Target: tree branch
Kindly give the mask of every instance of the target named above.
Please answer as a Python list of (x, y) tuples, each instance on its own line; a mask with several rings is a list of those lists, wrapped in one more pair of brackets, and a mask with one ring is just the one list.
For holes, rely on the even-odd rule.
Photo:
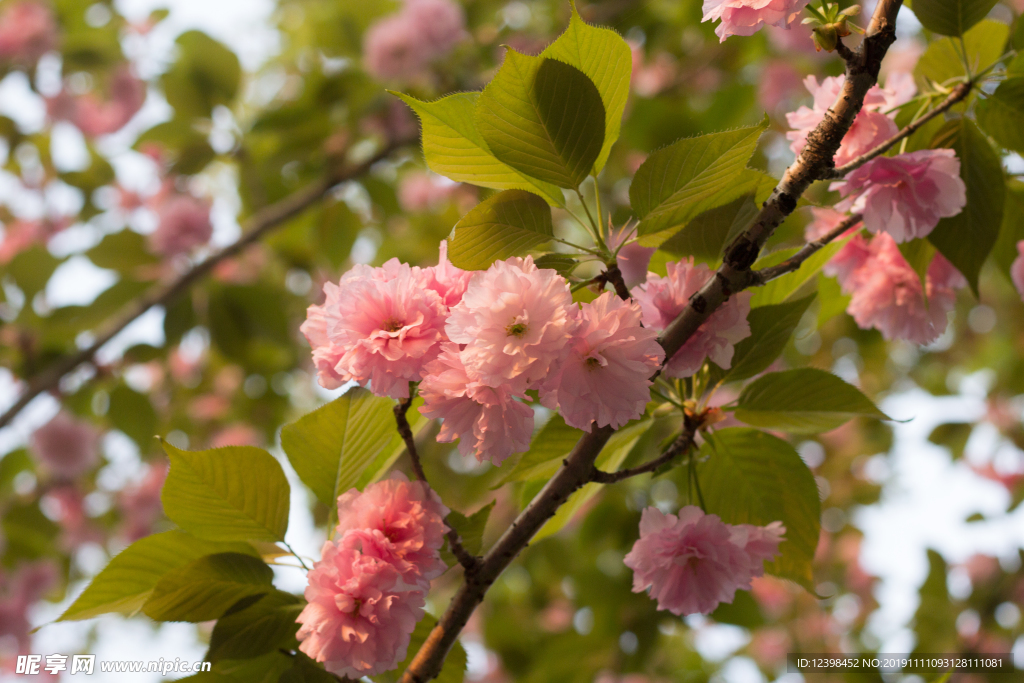
[(751, 286), (762, 285), (785, 274), (796, 270), (812, 255), (836, 239), (862, 221), (862, 214), (853, 214), (842, 221), (831, 231), (817, 240), (809, 242), (790, 258), (774, 266), (751, 272)]
[[(398, 431), (404, 442), (410, 457), (416, 478), (424, 483), (429, 484), (422, 465), (415, 442), (414, 436), (407, 418), (407, 414), (412, 402), (412, 396), (410, 391), (410, 398), (399, 400), (393, 408)], [(481, 560), (465, 549), (457, 532), (454, 527), (448, 524), (447, 538), (450, 550), (464, 568), (467, 574), (475, 571)]]
[(621, 272), (616, 262), (613, 260), (612, 262), (605, 264), (606, 269), (596, 276), (593, 280), (595, 284), (599, 283), (603, 286), (606, 283), (612, 283), (617, 295), (623, 300), (628, 301), (631, 296), (628, 288), (626, 285)]
[(684, 426), (682, 432), (660, 456), (640, 466), (614, 472), (606, 472), (595, 467), (591, 475), (590, 480), (597, 483), (610, 484), (619, 482), (637, 476), (654, 471), (690, 450), (694, 443), (695, 436), (699, 423), (684, 412)]
[(371, 158), (358, 165), (329, 172), (326, 176), (276, 203), (259, 210), (244, 222), (242, 236), (234, 243), (213, 254), (167, 285), (143, 296), (129, 306), (126, 313), (97, 335), (93, 343), (75, 353), (58, 359), (28, 381), (27, 386), (14, 404), (0, 416), (0, 428), (7, 426), (34, 398), (57, 387), (62, 377), (74, 370), (81, 364), (92, 361), (99, 349), (152, 307), (170, 303), (212, 272), (218, 264), (239, 254), (274, 230), (318, 201), (337, 184), (360, 176), (368, 171), (371, 167), (411, 140), (393, 141)]
[[(809, 137), (805, 149), (786, 172), (752, 224), (728, 246), (723, 264), (709, 281), (691, 299), (686, 308), (660, 338), (669, 360), (710, 315), (732, 294), (740, 291), (751, 283), (751, 266), (774, 229), (796, 208), (798, 199), (813, 181), (826, 178), (834, 167), (834, 156), (862, 106), (865, 94), (876, 82), (882, 58), (895, 39), (895, 21), (903, 0), (879, 0), (864, 40), (856, 53), (856, 59), (847, 63), (847, 77), (842, 93)], [(490, 586), (540, 528), (575, 491), (588, 481), (593, 472), (595, 459), (615, 430), (592, 426), (591, 431), (583, 436), (563, 462), (562, 466), (527, 506), (482, 560), (479, 570), (459, 588), (438, 624), (432, 631), (400, 679), (401, 683), (424, 683), (436, 677), (451, 646)]]
[(959, 102), (966, 98), (973, 87), (975, 81), (965, 81), (956, 86), (942, 103), (917, 120), (909, 124), (894, 136), (846, 164), (833, 170), (829, 177), (837, 179), (844, 177), (869, 161), (883, 154), (896, 144), (914, 133), (935, 117), (943, 113)]

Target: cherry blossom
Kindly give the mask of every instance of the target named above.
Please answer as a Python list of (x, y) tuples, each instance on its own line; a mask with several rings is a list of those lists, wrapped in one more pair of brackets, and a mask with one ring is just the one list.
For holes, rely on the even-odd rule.
[(1018, 256), (1013, 262), (1011, 268), (1011, 274), (1013, 283), (1024, 300), (1024, 239), (1017, 243)]
[(803, 7), (807, 5), (808, 0), (703, 0), (703, 21), (722, 20), (715, 32), (723, 43), (729, 35), (750, 36), (766, 25), (789, 27), (798, 16)]
[(143, 106), (146, 96), (146, 84), (135, 76), (128, 65), (122, 65), (114, 70), (111, 76), (109, 90), (110, 100), (104, 101), (92, 92), (76, 96), (64, 90), (54, 97), (47, 100), (47, 110), (52, 119), (71, 121), (85, 136), (94, 137), (115, 132), (124, 127)]
[(0, 59), (17, 61), (27, 63), (35, 63), (44, 54), (55, 47), (57, 42), (57, 28), (54, 16), (48, 7), (41, 2), (27, 1), (23, 0), (7, 4), (0, 16)]
[(399, 13), (386, 17), (369, 28), (364, 36), (363, 59), (366, 70), (375, 77), (384, 80), (412, 79), (421, 74), (429, 62), (445, 56), (465, 35), (465, 18), (461, 7), (450, 0), (406, 0), (404, 7)]
[(211, 204), (208, 200), (201, 199), (188, 194), (174, 194), (159, 203), (157, 210), (159, 218), (158, 228), (149, 236), (150, 246), (154, 252), (163, 256), (174, 256), (187, 253), (195, 248), (208, 242), (213, 232), (210, 216)]
[(88, 471), (99, 463), (99, 444), (100, 434), (90, 423), (77, 419), (65, 411), (61, 411), (47, 423), (35, 431), (32, 435), (30, 441), (33, 452), (52, 474), (62, 479), (73, 479)]

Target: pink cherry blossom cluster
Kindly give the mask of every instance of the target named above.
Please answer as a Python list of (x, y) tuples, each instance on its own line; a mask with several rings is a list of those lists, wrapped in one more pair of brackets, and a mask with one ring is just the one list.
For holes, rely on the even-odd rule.
[(1024, 300), (1024, 239), (1017, 243), (1018, 256), (1013, 262), (1011, 268), (1011, 274), (1013, 283)]
[[(893, 109), (910, 101), (916, 95), (916, 86), (911, 74), (903, 72), (894, 72), (887, 77), (885, 89), (875, 84), (866, 94), (863, 107), (854, 120), (853, 124), (845, 136), (835, 157), (835, 165), (841, 166), (855, 159), (898, 133)], [(803, 106), (785, 116), (792, 130), (786, 134), (791, 143), (790, 148), (798, 156), (806, 145), (808, 135), (822, 120), (842, 92), (845, 82), (845, 75), (825, 78), (820, 84), (813, 74), (804, 80), (805, 86), (813, 98), (813, 107)]]
[(47, 99), (47, 110), (50, 117), (55, 120), (65, 120), (71, 122), (86, 136), (93, 137), (104, 135), (118, 131), (134, 117), (142, 107), (146, 98), (146, 83), (136, 77), (129, 66), (123, 65), (114, 70), (109, 85), (110, 100), (104, 101), (91, 92), (80, 95), (74, 95), (64, 89), (55, 96)]
[[(862, 329), (877, 328), (886, 340), (903, 339), (919, 344), (930, 344), (946, 330), (948, 313), (954, 308), (956, 297), (955, 290), (967, 286), (966, 279), (940, 254), (935, 254), (928, 269), (923, 288), (919, 275), (907, 261), (890, 235), (884, 232), (868, 239), (858, 234), (853, 236), (824, 268), (825, 274), (837, 277), (843, 291), (852, 296), (847, 311)], [(812, 209), (816, 218), (808, 227), (806, 236), (810, 241), (832, 230), (846, 216), (832, 209)]]
[(48, 472), (54, 477), (61, 480), (72, 480), (88, 471), (98, 464), (100, 435), (90, 423), (77, 419), (65, 411), (61, 411), (47, 423), (35, 431), (30, 438), (31, 450)]
[[(471, 273), (455, 268), (446, 257), (446, 243), (441, 244), (440, 265), (421, 269), (391, 260), (379, 268), (356, 266), (336, 284), (326, 283), (324, 304), (311, 306), (302, 329), (311, 346), (321, 385), (331, 389), (353, 380), (384, 396), (408, 398), (410, 382), (418, 382), (423, 415), (444, 420), (437, 440), (448, 443), (458, 439), (460, 452), (499, 464), (512, 453), (528, 450), (535, 419), (527, 392), (537, 391), (543, 406), (560, 410), (567, 424), (589, 431), (593, 425), (619, 427), (642, 415), (649, 398), (649, 378), (665, 358), (652, 326), (643, 327), (641, 307), (606, 292), (590, 303), (575, 304), (567, 281), (554, 270), (538, 268), (530, 257), (495, 262), (488, 270)], [(706, 339), (693, 355), (721, 340), (714, 322)], [(685, 305), (686, 292), (676, 292)]]
[(0, 60), (9, 60), (22, 63), (33, 64), (44, 54), (55, 47), (57, 42), (57, 26), (52, 11), (41, 2), (27, 1), (23, 0), (6, 5), (0, 17)]
[(700, 508), (691, 505), (681, 509), (677, 515), (665, 514), (653, 506), (643, 510), (640, 524), (640, 537), (623, 561), (634, 572), (633, 591), (638, 593), (650, 590), (650, 597), (658, 602), (658, 610), (667, 610), (679, 616), (699, 613), (708, 615), (722, 602), (732, 603), (737, 589), (750, 590), (752, 578), (763, 576), (765, 561), (775, 557), (786, 529), (778, 520), (764, 527), (745, 524), (729, 525), (713, 514), (705, 514)]
[(750, 36), (766, 25), (772, 25), (789, 28), (809, 0), (704, 0), (702, 21), (722, 20), (715, 32), (723, 43), (729, 35)]
[(411, 634), (423, 615), (424, 597), (431, 581), (447, 569), (439, 553), (446, 529), (444, 519), (449, 511), (425, 482), (411, 482), (399, 472), (390, 479), (368, 486), (362, 493), (354, 488), (338, 498), (338, 522), (334, 539), (324, 543), (321, 559), (309, 572), (305, 596), (308, 603), (298, 617), (300, 649), (332, 673), (355, 680), (395, 668), (406, 656)]
[[(0, 642), (11, 639), (16, 647), (18, 654), (29, 654), (32, 650), (32, 626), (28, 617), (28, 610), (54, 587), (59, 582), (59, 570), (53, 560), (41, 560), (20, 565), (17, 570), (8, 574), (0, 567)], [(5, 662), (0, 661), (0, 671), (3, 671)]]
[(429, 63), (445, 56), (466, 36), (464, 13), (460, 5), (452, 0), (405, 0), (403, 8), (397, 13), (387, 17), (370, 27), (364, 36), (363, 59), (366, 70), (376, 78), (384, 80), (411, 79), (421, 74)]

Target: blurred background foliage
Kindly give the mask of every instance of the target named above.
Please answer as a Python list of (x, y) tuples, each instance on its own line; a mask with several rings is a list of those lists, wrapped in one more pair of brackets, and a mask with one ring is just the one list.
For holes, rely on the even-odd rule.
[[(144, 341), (121, 336), (4, 430), (0, 463), (0, 597), (12, 615), (0, 625), (0, 671), (20, 652), (45, 650), (45, 628), (32, 646), (14, 595), (31, 571), (54, 570), (35, 597), (59, 603), (96, 570), (89, 557), (112, 555), (139, 535), (167, 529), (156, 496), (165, 464), (155, 434), (184, 449), (243, 443), (275, 447), (280, 428), (332, 396), (315, 386), (307, 344), (298, 331), (309, 303), (319, 303), (321, 286), (357, 262), (377, 265), (392, 257), (429, 266), (455, 222), (488, 192), (428, 175), (419, 149), (417, 120), (388, 88), (428, 101), (454, 91), (480, 90), (501, 63), (504, 44), (535, 55), (569, 23), (570, 5), (563, 0), (462, 0), (467, 35), (452, 50), (405, 78), (377, 79), (363, 67), (364, 34), (401, 4), (382, 0), (280, 0), (271, 16), (280, 50), (246, 69), (228, 46), (199, 30), (161, 34), (167, 11), (127, 20), (114, 2), (55, 0), (38, 4), (52, 13), (53, 35), (37, 54), (0, 58), (2, 190), (0, 260), (0, 351), (4, 403), (14, 402), (17, 384), (91, 342), (131, 301), (164, 285), (239, 236), (239, 223), (329, 175), (395, 148), (365, 174), (335, 186), (314, 204), (165, 304)], [(685, 482), (674, 475), (606, 487), (562, 532), (531, 545), (497, 583), (463, 637), (472, 655), (471, 680), (532, 682), (774, 680), (785, 672), (785, 652), (876, 651), (882, 644), (868, 625), (877, 604), (875, 580), (861, 566), (855, 511), (878, 502), (894, 437), (885, 423), (863, 421), (795, 444), (816, 475), (825, 513), (814, 573), (819, 598), (790, 583), (768, 577), (708, 618), (675, 619), (630, 590), (631, 578), (621, 559), (635, 540), (641, 508), (652, 503), (671, 511), (686, 503)], [(778, 176), (790, 160), (784, 114), (808, 100), (800, 79), (843, 72), (836, 56), (814, 51), (807, 29), (770, 29), (720, 44), (696, 2), (599, 0), (578, 3), (585, 20), (617, 29), (634, 48), (633, 88), (618, 144), (599, 180), (617, 226), (629, 218), (628, 180), (647, 153), (681, 137), (758, 123), (766, 110), (772, 123), (750, 164)], [(963, 292), (949, 332), (928, 348), (885, 342), (876, 330), (860, 330), (845, 313), (837, 284), (821, 275), (810, 284), (821, 292), (776, 366), (830, 368), (879, 400), (918, 388), (936, 397), (957, 394), (965, 378), (983, 372), (986, 412), (979, 421), (943, 423), (929, 437), (957, 460), (1009, 490), (1012, 511), (1024, 496), (1024, 306), (1003, 273), (1009, 235), (1022, 235), (1024, 184), (1011, 181), (1003, 227), (1004, 245), (981, 273), (980, 299)], [(1024, 574), (1019, 558), (976, 557), (954, 566), (933, 551), (912, 627), (919, 652), (1009, 652), (1021, 636)], [(465, 459), (427, 435), (421, 439), (427, 475), (449, 505), (467, 514), (497, 499), (484, 539), (485, 548), (509, 523), (538, 482), (524, 482), (493, 491), (503, 472)], [(66, 477), (37, 458), (27, 437), (56, 412), (56, 403), (103, 434), (101, 460), (81, 476)], [(123, 68), (144, 82), (145, 100), (115, 129), (85, 136), (56, 115), (17, 116), (65, 93), (118, 103), (114, 83)], [(184, 194), (213, 203), (214, 241), (172, 256), (155, 254), (151, 236), (160, 217), (159, 192)], [(912, 70), (928, 38), (906, 10), (885, 70)], [(1012, 47), (1024, 47), (1021, 4), (998, 4), (989, 18), (1006, 26)], [(653, 259), (653, 270), (683, 254), (714, 262), (718, 250), (676, 241)], [(771, 239), (769, 250), (802, 243), (806, 211), (797, 211)], [(700, 638), (713, 623), (731, 627), (716, 633), (734, 646), (719, 657)], [(438, 584), (430, 606), (439, 614), (456, 582), (451, 572)], [(556, 223), (569, 236), (579, 229), (557, 208)], [(313, 518), (323, 531), (328, 509), (311, 501)], [(820, 680), (875, 681), (870, 675), (852, 673)], [(19, 243), (18, 221), (40, 226)], [(86, 301), (66, 296), (77, 288), (97, 293)], [(23, 0), (4, 0), (0, 13), (10, 12)], [(831, 200), (823, 185), (810, 199)]]

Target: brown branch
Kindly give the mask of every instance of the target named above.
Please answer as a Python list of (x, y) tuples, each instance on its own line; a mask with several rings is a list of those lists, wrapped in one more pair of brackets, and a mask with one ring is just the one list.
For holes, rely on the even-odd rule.
[(27, 386), (14, 404), (0, 416), (0, 428), (9, 424), (34, 398), (47, 391), (55, 389), (62, 378), (82, 364), (92, 361), (99, 349), (152, 307), (170, 303), (212, 272), (218, 264), (239, 254), (274, 230), (318, 201), (336, 185), (364, 174), (376, 163), (411, 141), (401, 140), (391, 143), (371, 158), (360, 164), (330, 172), (321, 179), (279, 201), (256, 212), (244, 223), (242, 236), (234, 243), (213, 254), (167, 285), (141, 297), (127, 308), (127, 312), (97, 335), (93, 343), (75, 353), (58, 359), (28, 381)]
[(595, 467), (591, 474), (590, 480), (598, 483), (609, 484), (616, 483), (637, 476), (654, 471), (690, 450), (693, 445), (698, 423), (688, 415), (684, 414), (684, 426), (682, 432), (662, 454), (645, 464), (632, 468), (611, 472), (606, 472)]
[[(751, 267), (765, 242), (780, 223), (796, 208), (797, 200), (813, 181), (826, 178), (834, 167), (834, 156), (862, 106), (865, 94), (876, 82), (882, 58), (895, 39), (895, 21), (903, 0), (879, 0), (864, 40), (856, 52), (856, 58), (847, 63), (847, 78), (840, 96), (808, 138), (805, 149), (784, 175), (752, 224), (728, 246), (723, 264), (660, 338), (668, 359), (672, 357), (708, 317), (733, 294), (751, 284)], [(445, 612), (400, 679), (401, 683), (424, 683), (436, 677), (451, 646), (490, 586), (543, 525), (574, 491), (590, 480), (596, 458), (615, 430), (593, 426), (590, 433), (584, 434), (559, 469), (482, 559), (479, 569), (459, 588)]]
[(909, 124), (892, 137), (871, 150), (857, 157), (848, 163), (833, 170), (829, 177), (838, 179), (844, 177), (849, 173), (875, 158), (886, 152), (896, 144), (914, 133), (935, 117), (943, 113), (959, 102), (966, 98), (974, 85), (974, 81), (966, 81), (955, 86), (943, 102), (923, 116), (917, 120)]
[(593, 283), (603, 285), (607, 283), (612, 283), (617, 295), (623, 300), (628, 301), (631, 296), (629, 290), (626, 285), (621, 272), (615, 260), (606, 264), (606, 269), (593, 278)]
[[(416, 478), (426, 484), (428, 483), (418, 452), (407, 414), (412, 402), (411, 391), (409, 398), (399, 400), (393, 408), (398, 431), (404, 442), (410, 457)], [(449, 523), (447, 535), (450, 550), (464, 568), (468, 576), (477, 569), (480, 559), (464, 548), (458, 533)]]
[(811, 256), (825, 246), (841, 236), (856, 225), (862, 221), (862, 214), (853, 214), (842, 221), (828, 233), (819, 239), (809, 242), (795, 254), (791, 257), (774, 266), (751, 272), (751, 286), (762, 285), (785, 274), (795, 271)]

